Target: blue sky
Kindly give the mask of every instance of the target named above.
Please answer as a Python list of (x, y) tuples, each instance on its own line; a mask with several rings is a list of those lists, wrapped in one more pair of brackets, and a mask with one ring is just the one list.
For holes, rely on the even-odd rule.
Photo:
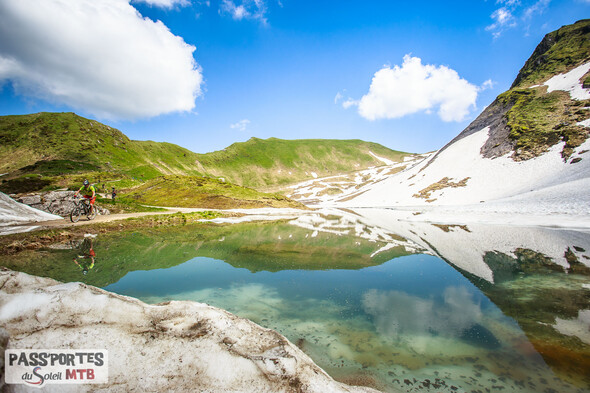
[(133, 139), (171, 142), (200, 153), (218, 150), (251, 137), (361, 139), (380, 143), (390, 148), (412, 152), (424, 152), (439, 149), (462, 130), (499, 94), (508, 89), (523, 64), (546, 33), (590, 16), (590, 0), (536, 0), (406, 1), (202, 0), (37, 0), (1, 0), (0, 13), (0, 115), (33, 113), (43, 111), (72, 111), (117, 128)]

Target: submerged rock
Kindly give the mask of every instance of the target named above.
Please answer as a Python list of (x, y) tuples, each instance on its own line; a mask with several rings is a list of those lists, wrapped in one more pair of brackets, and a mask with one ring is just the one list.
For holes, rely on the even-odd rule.
[[(46, 385), (44, 391), (84, 391), (133, 392), (137, 391), (248, 392), (376, 392), (371, 388), (350, 386), (334, 381), (305, 354), (280, 334), (222, 310), (200, 303), (176, 300), (151, 306), (133, 298), (118, 295), (80, 283), (61, 283), (54, 280), (3, 269), (0, 273), (0, 332), (3, 328), (9, 339), (0, 340), (2, 352), (9, 348), (64, 349), (96, 348), (108, 350), (109, 368), (108, 385)], [(3, 391), (22, 391), (23, 385), (0, 386)]]

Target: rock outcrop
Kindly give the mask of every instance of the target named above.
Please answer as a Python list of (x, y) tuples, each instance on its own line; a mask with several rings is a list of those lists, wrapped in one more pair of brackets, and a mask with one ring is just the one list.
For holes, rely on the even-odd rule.
[(0, 223), (1, 233), (7, 232), (6, 230), (8, 227), (25, 224), (36, 222), (60, 219), (61, 217), (36, 209), (16, 201), (5, 194), (0, 192)]
[[(75, 191), (51, 191), (49, 192), (20, 196), (15, 199), (19, 202), (25, 204), (39, 210), (64, 217), (70, 214), (74, 207), (73, 196)], [(111, 214), (109, 210), (97, 205), (97, 212), (101, 215), (106, 215)]]
[[(263, 328), (250, 321), (202, 303), (178, 301), (149, 305), (136, 299), (118, 295), (80, 283), (63, 284), (53, 280), (29, 275), (4, 269), (0, 273), (0, 337), (4, 332), (1, 349), (22, 348), (70, 349), (97, 348), (108, 350), (109, 372), (108, 383), (101, 385), (46, 385), (45, 391), (65, 392), (69, 386), (75, 392), (145, 392), (168, 391), (185, 392), (376, 392), (371, 388), (350, 386), (334, 381), (305, 354), (277, 332)], [(3, 385), (2, 391), (20, 391), (23, 385)]]

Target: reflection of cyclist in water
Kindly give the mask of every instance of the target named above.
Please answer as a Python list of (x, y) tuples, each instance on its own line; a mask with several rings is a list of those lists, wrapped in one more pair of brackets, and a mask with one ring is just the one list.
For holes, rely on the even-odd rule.
[(73, 259), (77, 266), (81, 269), (83, 274), (86, 275), (88, 271), (94, 267), (95, 261), (95, 253), (93, 249), (92, 238), (85, 238), (82, 244), (80, 250), (82, 254)]

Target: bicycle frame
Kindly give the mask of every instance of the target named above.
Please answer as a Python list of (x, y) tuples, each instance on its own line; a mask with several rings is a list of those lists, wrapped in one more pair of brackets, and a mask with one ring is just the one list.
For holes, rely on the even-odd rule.
[(79, 199), (74, 198), (74, 208), (70, 214), (70, 218), (72, 222), (77, 222), (82, 214), (86, 215), (89, 220), (95, 219), (97, 208), (95, 205), (91, 212), (90, 207), (90, 202), (87, 198)]

